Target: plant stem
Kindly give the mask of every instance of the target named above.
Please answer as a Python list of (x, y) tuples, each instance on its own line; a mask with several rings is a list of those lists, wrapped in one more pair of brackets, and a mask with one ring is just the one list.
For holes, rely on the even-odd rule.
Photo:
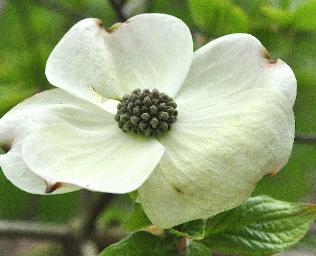
[(118, 17), (118, 18), (120, 21), (124, 21), (128, 19), (127, 18), (123, 11), (123, 9), (124, 1), (109, 0), (110, 3), (113, 9), (116, 13)]

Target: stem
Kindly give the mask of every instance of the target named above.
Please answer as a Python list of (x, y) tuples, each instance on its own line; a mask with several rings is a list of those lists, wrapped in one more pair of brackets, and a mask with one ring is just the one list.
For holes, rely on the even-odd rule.
[(124, 1), (109, 0), (110, 3), (113, 9), (116, 13), (118, 17), (118, 18), (120, 21), (124, 21), (128, 19), (127, 18), (123, 11)]
[(183, 238), (179, 238), (176, 242), (176, 247), (179, 254), (180, 255), (185, 255), (187, 248), (187, 238), (185, 237), (181, 237)]
[(34, 222), (18, 221), (10, 221), (0, 220), (0, 237), (10, 237), (14, 238), (19, 237), (31, 237), (35, 239), (42, 240), (57, 240), (62, 241), (71, 235), (70, 234), (68, 225), (58, 224), (46, 224)]
[[(50, 240), (56, 242), (62, 243), (64, 248), (64, 256), (95, 256), (91, 252), (95, 252), (97, 249), (95, 241), (78, 239), (82, 236), (79, 230), (67, 224), (49, 224), (30, 221), (18, 221), (0, 220), (0, 238), (9, 238), (12, 240), (24, 237), (30, 239), (39, 240), (37, 241)], [(116, 242), (120, 240), (125, 234), (121, 229), (113, 229), (109, 230), (97, 230), (94, 240), (104, 247)]]

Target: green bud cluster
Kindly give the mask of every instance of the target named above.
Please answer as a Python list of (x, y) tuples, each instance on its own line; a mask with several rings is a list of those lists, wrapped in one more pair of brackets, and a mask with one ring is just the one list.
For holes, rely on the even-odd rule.
[(158, 136), (171, 129), (172, 124), (177, 120), (178, 111), (176, 109), (177, 105), (172, 98), (167, 95), (166, 93), (160, 92), (156, 89), (151, 90), (147, 89), (142, 90), (140, 89), (134, 89), (131, 94), (126, 94), (116, 108), (118, 109), (115, 119), (118, 123), (119, 128), (126, 132), (148, 136)]

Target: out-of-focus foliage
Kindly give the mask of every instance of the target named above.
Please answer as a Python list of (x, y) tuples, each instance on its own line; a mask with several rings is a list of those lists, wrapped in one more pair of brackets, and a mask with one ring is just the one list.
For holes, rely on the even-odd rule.
[(59, 244), (52, 243), (46, 242), (48, 243), (42, 243), (38, 245), (35, 245), (31, 248), (23, 252), (16, 256), (52, 256), (61, 255), (62, 253), (62, 246)]
[(246, 13), (239, 6), (235, 5), (229, 0), (189, 0), (189, 8), (193, 19), (195, 23), (201, 31), (207, 35), (213, 36), (217, 36), (237, 32), (249, 32), (249, 19)]
[[(282, 59), (290, 65), (295, 72), (298, 82), (298, 94), (295, 106), (296, 131), (306, 133), (316, 133), (316, 0), (128, 0), (124, 11), (130, 15), (142, 12), (160, 12), (174, 15), (185, 21), (191, 29), (196, 48), (215, 38), (228, 33), (245, 32), (253, 34), (263, 43), (273, 57)], [(0, 6), (0, 117), (17, 103), (37, 92), (51, 88), (45, 77), (45, 63), (49, 54), (58, 41), (71, 26), (81, 19), (89, 17), (97, 17), (103, 20), (107, 28), (119, 20), (108, 0), (7, 0)], [(0, 174), (0, 218), (11, 219), (29, 219), (47, 221), (66, 222), (80, 215), (82, 210), (79, 192), (63, 195), (45, 197), (30, 195), (16, 188)], [(310, 200), (315, 202), (316, 180), (316, 144), (295, 144), (292, 156), (286, 167), (276, 177), (266, 177), (259, 184), (254, 194), (267, 194), (279, 199), (295, 201), (300, 200), (306, 201)], [(101, 218), (105, 222), (124, 222), (131, 213), (131, 207), (126, 196), (114, 202)]]

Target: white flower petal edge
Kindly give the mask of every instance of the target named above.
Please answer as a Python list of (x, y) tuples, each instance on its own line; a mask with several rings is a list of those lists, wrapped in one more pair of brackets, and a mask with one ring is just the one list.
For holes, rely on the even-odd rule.
[(63, 184), (59, 183), (55, 184), (49, 184), (42, 178), (33, 173), (28, 167), (22, 158), (20, 144), (13, 147), (9, 152), (3, 155), (0, 155), (0, 166), (8, 180), (9, 180), (17, 187), (29, 193), (38, 194), (47, 194), (48, 191), (51, 194), (57, 194), (70, 192), (75, 191), (80, 189), (79, 187), (71, 184)]
[(282, 93), (288, 99), (289, 103), (293, 105), (296, 97), (296, 79), (290, 67), (280, 59), (277, 60), (271, 59), (267, 51), (258, 39), (248, 34), (230, 34), (214, 40), (197, 50), (194, 54), (193, 61), (188, 75), (176, 98), (177, 102), (185, 100), (191, 101), (200, 107), (204, 104), (207, 106), (215, 104), (222, 99), (245, 90), (253, 88), (266, 88), (274, 90), (278, 93)]
[(90, 131), (65, 125), (56, 125), (44, 128), (30, 136), (22, 146), (22, 154), (25, 161), (32, 171), (45, 179), (50, 180), (71, 183), (95, 191), (114, 193), (127, 193), (136, 189), (141, 186), (155, 168), (164, 153), (164, 148), (157, 140), (153, 139), (132, 136), (121, 131), (111, 119), (111, 124), (109, 123), (101, 131)]
[[(59, 178), (61, 172), (68, 168), (69, 163), (76, 162), (75, 156), (80, 156), (88, 162), (96, 155), (84, 154), (94, 150), (90, 147), (100, 146), (100, 142), (105, 139), (97, 137), (113, 127), (115, 123), (113, 119), (113, 115), (94, 105), (74, 97), (59, 89), (55, 89), (41, 93), (30, 98), (20, 104), (7, 113), (0, 121), (0, 145), (11, 149), (5, 154), (0, 156), (0, 165), (7, 178), (14, 184), (23, 190), (31, 193), (44, 194), (47, 192), (62, 193), (78, 189), (81, 184), (75, 184), (81, 174), (74, 166), (70, 166), (74, 180), (63, 180)], [(59, 153), (55, 154), (53, 146), (56, 141), (51, 141), (53, 138), (49, 136), (45, 137), (40, 144), (35, 144), (41, 137), (36, 137), (36, 134), (40, 134), (50, 129), (54, 130), (50, 135), (54, 136), (56, 131), (61, 132), (58, 136), (68, 146), (63, 147), (63, 155)], [(140, 168), (135, 171), (140, 176), (138, 180), (134, 178), (133, 173), (125, 176), (124, 182), (136, 187), (140, 185), (147, 177), (154, 168), (148, 170), (148, 165), (144, 167), (145, 171), (141, 174), (139, 173), (142, 169), (142, 162), (138, 162)], [(154, 148), (160, 151), (155, 155), (158, 162), (163, 152), (163, 147), (156, 141), (147, 141), (145, 146), (145, 144), (136, 140), (135, 147), (139, 147), (144, 146), (143, 150), (150, 152)], [(71, 148), (74, 136), (84, 135), (89, 134), (88, 138), (92, 140), (85, 143), (81, 140), (81, 148)], [(111, 180), (104, 179), (102, 191), (113, 189), (113, 192), (121, 189), (121, 184), (109, 184)], [(114, 158), (111, 152), (108, 152), (108, 148), (100, 149), (103, 158), (99, 161), (107, 161)], [(37, 173), (33, 169), (33, 165), (38, 166), (36, 162), (40, 162), (45, 174)], [(50, 166), (56, 166), (57, 162), (59, 171), (53, 174), (49, 173)], [(46, 150), (47, 155), (42, 155), (37, 158), (33, 157), (41, 150)], [(116, 175), (121, 177), (123, 170), (116, 170)], [(109, 170), (101, 169), (100, 172), (105, 176)], [(116, 128), (117, 132), (122, 134), (124, 139), (125, 134)], [(125, 162), (126, 165), (132, 165), (134, 160), (129, 163)], [(32, 140), (35, 136), (36, 140), (32, 145)], [(137, 160), (144, 155), (134, 157)], [(97, 190), (92, 184), (91, 190)], [(66, 127), (65, 132), (59, 127)], [(95, 171), (91, 165), (90, 172)], [(125, 145), (121, 145), (123, 152)], [(73, 159), (67, 157), (72, 154)], [(128, 138), (128, 142), (134, 138)], [(78, 141), (83, 138), (77, 137)], [(96, 183), (99, 185), (100, 181)]]
[[(19, 104), (8, 112), (5, 116), (0, 119), (0, 145), (8, 149), (7, 153), (0, 156), (0, 165), (5, 175), (14, 185), (27, 192), (37, 194), (46, 194), (46, 191), (50, 190), (49, 186), (54, 186), (54, 184), (50, 184), (45, 180), (32, 172), (29, 167), (25, 164), (21, 154), (21, 146), (24, 140), (32, 133), (44, 126), (60, 121), (64, 122), (64, 119), (74, 119), (71, 115), (71, 110), (68, 115), (65, 110), (70, 110), (75, 107), (79, 110), (80, 104), (89, 105), (59, 89), (54, 89), (37, 94)], [(50, 194), (72, 192), (81, 188), (70, 184), (58, 184)]]
[(196, 52), (188, 77), (176, 98), (179, 111), (179, 117), (172, 130), (159, 141), (165, 146), (165, 153), (156, 170), (139, 190), (139, 200), (142, 204), (146, 213), (153, 223), (163, 228), (168, 228), (197, 218), (206, 218), (239, 205), (250, 196), (257, 182), (267, 173), (276, 174), (288, 161), (293, 145), (295, 125), (292, 107), (296, 94), (296, 82), (294, 74), (286, 64), (279, 60), (273, 63), (262, 54), (264, 48), (257, 39), (249, 35), (237, 34), (217, 39)]
[(96, 95), (108, 99), (116, 99), (136, 88), (158, 88), (171, 96), (175, 95), (187, 75), (193, 55), (192, 37), (188, 28), (181, 20), (172, 16), (161, 14), (142, 14), (133, 17), (123, 23), (114, 25), (108, 30), (103, 29), (101, 20), (91, 18), (80, 21), (70, 29), (57, 45), (49, 57), (46, 68), (46, 75), (50, 83), (75, 95), (93, 102), (96, 100)]

